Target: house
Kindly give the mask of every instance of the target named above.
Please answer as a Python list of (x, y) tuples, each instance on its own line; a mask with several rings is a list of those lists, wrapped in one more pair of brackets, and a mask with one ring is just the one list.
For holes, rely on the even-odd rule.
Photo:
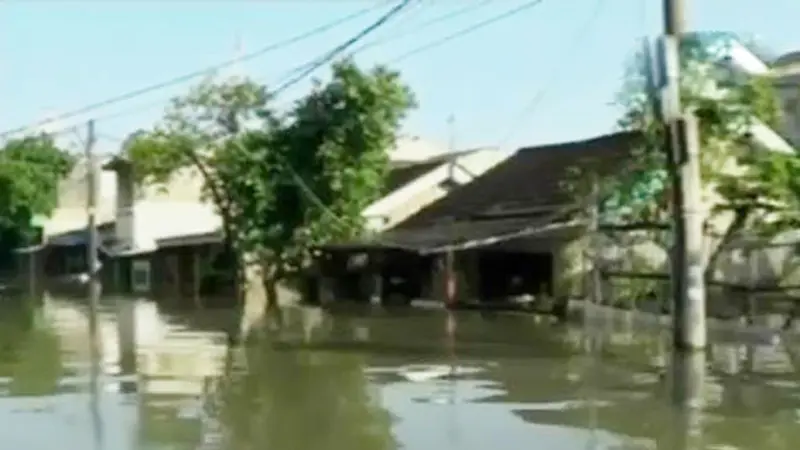
[[(626, 170), (639, 136), (635, 133), (615, 133), (586, 140), (521, 149), (469, 183), (458, 188), (381, 233), (364, 239), (327, 246), (319, 262), (323, 275), (323, 296), (350, 299), (378, 298), (389, 302), (445, 298), (447, 266), (451, 265), (456, 288), (455, 299), (459, 303), (491, 302), (530, 295), (561, 298), (586, 295), (587, 271), (595, 261), (611, 271), (625, 270), (665, 277), (668, 272), (668, 251), (666, 242), (659, 242), (652, 233), (629, 242), (604, 234), (595, 239), (598, 259), (588, 257), (587, 222), (580, 219), (586, 211), (588, 192), (575, 192), (564, 189), (574, 167), (590, 167), (602, 176), (613, 176)], [(736, 284), (755, 277), (754, 283), (771, 283), (800, 272), (800, 259), (794, 253), (794, 247), (782, 245), (771, 248), (754, 250), (752, 255), (760, 261), (755, 265), (742, 262), (739, 252), (727, 250), (714, 267), (717, 279)], [(670, 286), (664, 280), (652, 292), (657, 295)], [(721, 217), (713, 226), (726, 227), (730, 218)], [(707, 186), (709, 202), (715, 201), (714, 186)], [(709, 252), (714, 246), (716, 239), (709, 239)]]
[[(35, 219), (41, 228), (42, 244), (18, 250), (18, 267), (17, 274), (22, 280), (24, 285), (30, 285), (33, 280), (45, 280), (47, 284), (69, 278), (80, 273), (86, 272), (87, 206), (86, 202), (88, 190), (86, 185), (88, 164), (86, 158), (79, 158), (70, 173), (59, 183), (57, 205), (49, 216)], [(98, 177), (97, 192), (96, 222), (102, 247), (110, 243), (114, 236), (114, 202), (116, 194), (116, 179), (111, 173), (103, 173)], [(104, 162), (99, 160), (95, 162), (95, 168), (98, 172)], [(101, 251), (101, 257), (106, 256)]]
[(782, 127), (786, 135), (795, 147), (800, 146), (800, 51), (795, 51), (783, 55), (774, 60), (770, 65), (770, 71), (775, 81), (775, 86), (779, 96), (783, 113), (782, 118)]
[[(131, 165), (123, 158), (116, 158), (104, 167), (116, 173), (118, 187), (115, 211), (116, 235), (114, 253), (112, 284), (122, 291), (131, 291), (175, 298), (228, 297), (233, 293), (234, 275), (223, 251), (221, 221), (213, 206), (201, 198), (201, 177), (189, 170), (179, 173), (163, 188), (146, 187), (143, 192), (136, 192)], [(456, 152), (450, 152), (415, 138), (402, 138), (390, 153), (392, 167), (384, 196), (366, 208), (363, 214), (370, 231), (379, 232), (403, 220), (446, 194), (448, 183), (465, 184), (501, 161), (509, 154), (493, 149), (478, 149)]]
[[(183, 239), (196, 235), (215, 234), (221, 227), (221, 220), (213, 205), (202, 198), (202, 177), (193, 169), (184, 169), (175, 174), (165, 186), (151, 186), (137, 187), (134, 179), (133, 168), (125, 158), (117, 157), (105, 164), (104, 169), (116, 175), (118, 189), (115, 201), (115, 242), (112, 250), (114, 260), (109, 269), (114, 290), (180, 298), (198, 298), (204, 294), (201, 284), (192, 281), (200, 278), (204, 268), (213, 266), (218, 258), (218, 251), (211, 251), (207, 245), (161, 245), (175, 239)], [(207, 293), (224, 296), (230, 292), (224, 289), (219, 292)]]
[(343, 278), (344, 268), (357, 266), (353, 253), (368, 253), (377, 260), (380, 294), (383, 299), (443, 298), (443, 259), (448, 253), (455, 252), (454, 265), (458, 300), (464, 302), (501, 300), (510, 296), (534, 293), (558, 295), (557, 277), (565, 272), (562, 252), (569, 244), (582, 235), (584, 227), (572, 224), (575, 214), (580, 211), (582, 199), (564, 189), (572, 166), (590, 165), (602, 174), (612, 174), (624, 168), (638, 135), (630, 133), (619, 133), (582, 141), (520, 149), (469, 183), (452, 189), (449, 193), (371, 239), (328, 246), (321, 265), (327, 276), (338, 278), (331, 288), (336, 297), (363, 297), (363, 281), (353, 281), (355, 270), (350, 270), (350, 279)]

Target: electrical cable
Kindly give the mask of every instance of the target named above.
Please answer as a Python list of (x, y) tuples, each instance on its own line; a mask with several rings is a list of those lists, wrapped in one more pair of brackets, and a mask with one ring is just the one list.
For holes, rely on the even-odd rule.
[[(393, 60), (402, 59), (438, 46), (446, 43), (484, 27), (522, 12), (527, 9), (541, 4), (544, 0), (532, 0), (510, 10), (477, 23), (470, 27), (465, 28), (425, 45), (408, 52)], [(297, 173), (291, 166), (287, 164), (287, 168), (294, 181), (309, 198), (313, 202), (338, 222), (342, 222), (340, 218), (332, 211), (330, 211), (313, 191)], [(408, 246), (394, 244), (395, 247), (404, 248)], [(392, 243), (384, 238), (382, 241), (388, 243)]]
[(251, 60), (273, 51), (278, 50), (323, 33), (364, 15), (382, 6), (373, 5), (335, 20), (283, 40), (268, 45), (240, 57), (190, 72), (180, 76), (128, 92), (63, 113), (51, 118), (5, 131), (0, 133), (0, 137), (3, 137), (56, 121), (66, 119), (108, 106), (125, 101), (174, 85), (182, 83), (207, 74), (233, 65), (241, 61)]
[(560, 63), (552, 73), (550, 77), (517, 116), (498, 145), (498, 149), (507, 144), (522, 123), (534, 113), (554, 84), (563, 78), (562, 72), (568, 68), (570, 63), (574, 61), (574, 57), (577, 50), (582, 44), (588, 36), (592, 26), (599, 16), (605, 5), (605, 0), (597, 0), (590, 14), (574, 36), (574, 38), (564, 53), (568, 57), (561, 60)]
[[(465, 14), (481, 8), (496, 0), (482, 0), (476, 4), (466, 6), (450, 12), (437, 16), (418, 25), (411, 31), (416, 32), (448, 20), (461, 16)], [(355, 54), (384, 43), (406, 36), (408, 33), (400, 33), (381, 38), (379, 38), (370, 42), (366, 43), (352, 51), (351, 53)]]
[[(484, 0), (475, 5), (471, 5), (440, 15), (422, 23), (412, 29), (367, 43), (349, 53), (354, 54), (394, 40), (399, 39), (429, 27), (460, 16), (478, 9), (492, 2), (494, 0)], [(464, 35), (508, 17), (520, 11), (519, 7), (481, 22), (431, 43), (426, 44), (402, 55), (398, 58), (393, 59), (392, 62), (419, 54), (431, 48), (437, 47)], [(104, 115), (95, 118), (96, 122), (107, 120), (139, 112), (165, 103), (169, 98), (138, 105), (134, 107)], [(290, 70), (279, 78), (279, 82), (290, 79), (305, 68), (307, 63)], [(0, 137), (20, 131), (39, 124), (33, 124), (27, 127), (21, 127), (5, 133), (0, 133)], [(47, 123), (55, 119), (48, 119)], [(529, 5), (524, 5), (524, 10)]]
[(462, 37), (485, 27), (516, 15), (541, 4), (544, 0), (532, 0), (499, 14), (461, 29), (436, 40), (415, 48), (391, 59), (389, 63), (397, 62), (418, 54), (435, 48)]
[(299, 73), (288, 80), (282, 83), (275, 89), (270, 92), (273, 96), (277, 95), (309, 76), (315, 71), (341, 54), (383, 25), (410, 5), (412, 0), (403, 0), (373, 23), (346, 41), (307, 64), (296, 69)]

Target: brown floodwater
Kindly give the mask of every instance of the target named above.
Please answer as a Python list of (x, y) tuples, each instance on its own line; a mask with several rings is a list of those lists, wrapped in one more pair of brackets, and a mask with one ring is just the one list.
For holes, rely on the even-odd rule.
[[(547, 449), (742, 449), (765, 450), (796, 449), (800, 438), (800, 381), (793, 345), (787, 341), (716, 339), (708, 352), (689, 359), (672, 357), (664, 329), (624, 322), (562, 325), (528, 315), (430, 310), (387, 310), (371, 307), (342, 307), (332, 311), (300, 307), (288, 308), (266, 322), (250, 327), (248, 338), (233, 346), (229, 336), (241, 323), (234, 310), (168, 311), (151, 301), (105, 298), (96, 316), (99, 331), (92, 337), (85, 300), (48, 297), (38, 302), (7, 301), (0, 306), (0, 437), (4, 448), (39, 450), (252, 449), (289, 450), (466, 450), (538, 448)], [(95, 341), (100, 352), (90, 351)]]

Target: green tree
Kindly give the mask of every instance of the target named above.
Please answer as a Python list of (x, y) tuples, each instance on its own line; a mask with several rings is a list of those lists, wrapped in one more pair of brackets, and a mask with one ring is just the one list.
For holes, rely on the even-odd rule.
[[(719, 196), (706, 220), (706, 230), (723, 214), (732, 219), (722, 234), (723, 238), (710, 258), (708, 268), (712, 267), (722, 248), (741, 231), (745, 230), (772, 235), (798, 223), (800, 216), (797, 176), (800, 163), (796, 155), (789, 155), (758, 147), (749, 134), (750, 125), (758, 121), (777, 130), (780, 116), (777, 98), (769, 77), (739, 77), (711, 62), (715, 59), (702, 37), (692, 36), (681, 43), (681, 96), (683, 108), (696, 111), (700, 128), (702, 177), (707, 201), (713, 192)], [(642, 136), (625, 172), (599, 178), (601, 193), (606, 200), (603, 206), (605, 216), (620, 220), (654, 222), (667, 222), (671, 215), (666, 167), (668, 155), (664, 148), (665, 131), (654, 110), (645, 74), (646, 54), (640, 52), (635, 57), (618, 101), (625, 112), (617, 124), (622, 130), (639, 132)], [(586, 180), (586, 169), (576, 168), (575, 174)], [(738, 166), (734, 171), (727, 170), (733, 162)]]
[(29, 299), (6, 299), (6, 303), (0, 309), (0, 376), (7, 377), (11, 380), (9, 390), (11, 395), (24, 396), (52, 395), (57, 391), (59, 378), (64, 374), (59, 336), (43, 318), (42, 308)]
[(36, 230), (31, 222), (35, 215), (49, 215), (57, 205), (58, 197), (58, 183), (71, 171), (75, 159), (66, 151), (58, 147), (50, 136), (42, 134), (7, 141), (0, 149), (0, 246), (5, 254), (3, 258), (7, 258), (13, 249), (26, 244), (34, 237)]
[(327, 82), (316, 81), (310, 93), (296, 102), (280, 125), (250, 135), (248, 147), (259, 150), (253, 154), (229, 152), (225, 165), (233, 191), (241, 206), (239, 228), (247, 233), (244, 239), (258, 257), (263, 269), (267, 294), (272, 305), (276, 299), (275, 287), (277, 282), (295, 274), (309, 262), (312, 249), (317, 245), (337, 239), (351, 238), (364, 232), (362, 211), (382, 194), (388, 169), (388, 149), (393, 147), (403, 119), (415, 103), (412, 93), (401, 81), (399, 74), (381, 67), (364, 72), (351, 61), (346, 60), (333, 65), (331, 78)]
[[(234, 372), (222, 379), (209, 409), (220, 424), (227, 448), (269, 448), (290, 450), (311, 449), (350, 450), (392, 450), (398, 448), (392, 432), (392, 417), (372, 392), (373, 385), (367, 374), (364, 355), (355, 352), (315, 350), (312, 343), (288, 343), (281, 343), (280, 330), (274, 330), (248, 342), (242, 355), (246, 358), (248, 370), (240, 373)], [(285, 331), (296, 334), (302, 327), (302, 322), (287, 317)]]
[(269, 104), (270, 97), (266, 88), (250, 81), (238, 81), (217, 84), (206, 82), (187, 96), (175, 100), (173, 106), (155, 130), (129, 140), (127, 152), (144, 182), (164, 182), (179, 168), (193, 167), (203, 175), (207, 193), (222, 215), (226, 240), (236, 255), (240, 267), (252, 263), (260, 265), (270, 306), (276, 302), (276, 284), (294, 274), (309, 262), (310, 253), (314, 246), (334, 239), (353, 236), (363, 232), (361, 211), (381, 194), (388, 167), (387, 150), (393, 146), (401, 122), (414, 103), (413, 96), (398, 74), (380, 66), (365, 72), (352, 61), (345, 60), (332, 65), (332, 77), (327, 81), (316, 80), (310, 93), (302, 97), (283, 115)]
[[(230, 255), (240, 255), (243, 250), (237, 237), (242, 232), (234, 228), (236, 213), (241, 206), (232, 189), (226, 184), (231, 178), (224, 176), (224, 165), (219, 161), (229, 159), (228, 152), (252, 154), (243, 144), (247, 127), (267, 128), (270, 120), (262, 115), (268, 111), (268, 96), (265, 88), (251, 80), (234, 78), (220, 81), (208, 79), (195, 86), (185, 96), (173, 98), (161, 121), (151, 130), (137, 130), (126, 139), (122, 149), (133, 164), (135, 176), (139, 185), (152, 185), (164, 187), (178, 171), (192, 171), (202, 177), (203, 197), (212, 202), (221, 216), (225, 251)], [(237, 287), (241, 286), (243, 277), (241, 259), (234, 256), (233, 261)]]

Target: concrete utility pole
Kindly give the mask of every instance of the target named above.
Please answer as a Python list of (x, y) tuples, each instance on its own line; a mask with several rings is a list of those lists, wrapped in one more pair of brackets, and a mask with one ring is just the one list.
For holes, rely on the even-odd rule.
[(86, 175), (87, 197), (87, 201), (86, 205), (87, 209), (87, 272), (90, 284), (98, 281), (99, 262), (98, 257), (99, 242), (97, 228), (96, 210), (97, 196), (97, 178), (94, 154), (95, 134), (94, 121), (90, 120), (87, 124), (87, 133), (85, 145)]
[(87, 199), (87, 234), (86, 253), (88, 284), (89, 320), (91, 367), (90, 372), (91, 398), (90, 404), (95, 434), (95, 444), (97, 448), (101, 448), (103, 439), (102, 424), (99, 402), (100, 389), (99, 382), (101, 360), (100, 339), (98, 325), (98, 308), (100, 293), (98, 250), (99, 242), (96, 223), (97, 183), (96, 167), (94, 153), (95, 136), (94, 121), (90, 120), (87, 124), (87, 133), (85, 141), (85, 148)]
[(704, 248), (702, 191), (698, 124), (693, 112), (682, 112), (680, 97), (680, 66), (679, 43), (685, 28), (685, 0), (664, 0), (664, 15), (665, 35), (663, 39), (662, 63), (665, 85), (662, 100), (664, 107), (664, 120), (668, 130), (667, 143), (675, 226), (674, 250), (672, 257), (672, 272), (674, 301), (673, 318), (673, 334), (675, 348), (682, 350), (702, 350), (707, 344)]
[(95, 141), (94, 121), (90, 120), (87, 124), (87, 134), (85, 142), (86, 185), (87, 189), (86, 196), (87, 220), (86, 260), (87, 266), (87, 293), (90, 310), (89, 318), (90, 332), (92, 340), (92, 354), (99, 351), (99, 344), (97, 340), (97, 313), (100, 294), (98, 249), (99, 244), (96, 215), (97, 180), (95, 159), (93, 154)]

